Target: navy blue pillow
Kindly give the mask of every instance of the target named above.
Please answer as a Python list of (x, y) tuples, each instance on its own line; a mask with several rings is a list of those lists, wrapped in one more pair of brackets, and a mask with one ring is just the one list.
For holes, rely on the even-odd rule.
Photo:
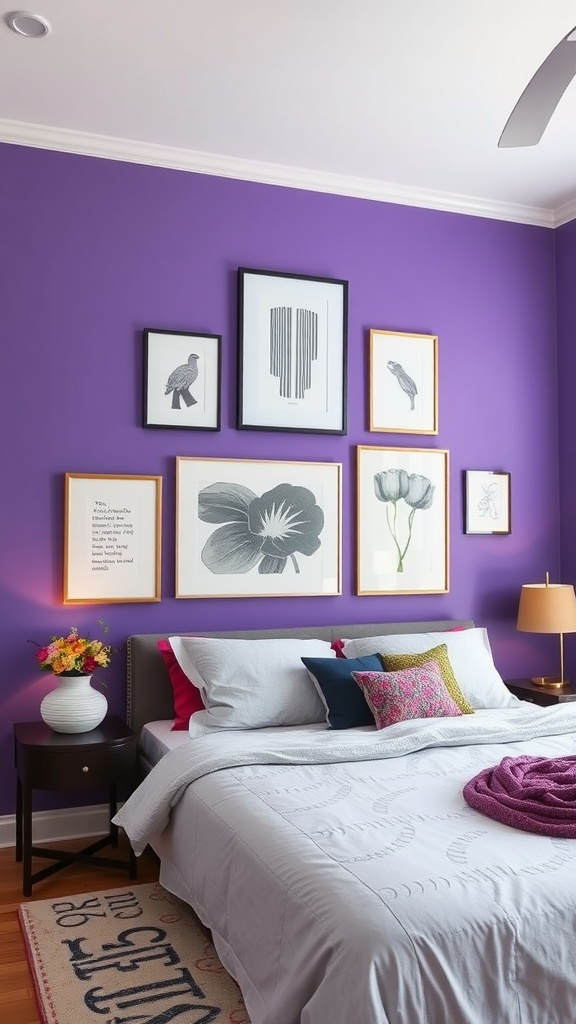
[(327, 716), (330, 727), (334, 729), (344, 729), (375, 724), (374, 717), (361, 689), (352, 676), (352, 672), (369, 670), (382, 671), (382, 663), (376, 654), (352, 659), (302, 657), (302, 661), (316, 684), (328, 710)]

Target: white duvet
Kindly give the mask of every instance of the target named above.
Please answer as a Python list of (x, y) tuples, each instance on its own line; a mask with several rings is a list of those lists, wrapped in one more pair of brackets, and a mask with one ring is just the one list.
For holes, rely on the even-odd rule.
[(512, 829), (476, 813), (462, 799), (463, 784), (484, 767), (521, 753), (553, 757), (576, 753), (576, 706), (563, 705), (542, 709), (523, 703), (509, 710), (481, 711), (470, 717), (404, 722), (378, 733), (373, 729), (333, 732), (322, 728), (226, 732), (198, 738), (167, 754), (115, 817), (139, 853), (149, 841), (163, 854), (163, 882), (191, 903), (211, 929), (221, 959), (241, 986), (253, 1024), (573, 1024), (576, 1020), (576, 846), (572, 840), (551, 839)]

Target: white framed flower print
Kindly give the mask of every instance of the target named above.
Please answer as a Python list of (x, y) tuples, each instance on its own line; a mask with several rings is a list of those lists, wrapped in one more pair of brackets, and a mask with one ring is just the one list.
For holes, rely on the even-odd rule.
[(341, 463), (178, 457), (176, 461), (176, 598), (332, 596), (341, 594)]

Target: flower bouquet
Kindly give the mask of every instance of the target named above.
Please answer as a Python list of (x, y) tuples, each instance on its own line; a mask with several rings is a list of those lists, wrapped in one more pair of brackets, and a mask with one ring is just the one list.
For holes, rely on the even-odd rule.
[[(43, 670), (59, 676), (90, 675), (98, 668), (104, 668), (110, 663), (111, 655), (111, 646), (105, 645), (102, 640), (80, 637), (76, 627), (72, 627), (67, 635), (63, 637), (53, 636), (51, 642), (37, 651), (36, 658)], [(108, 628), (100, 623), (105, 634)]]

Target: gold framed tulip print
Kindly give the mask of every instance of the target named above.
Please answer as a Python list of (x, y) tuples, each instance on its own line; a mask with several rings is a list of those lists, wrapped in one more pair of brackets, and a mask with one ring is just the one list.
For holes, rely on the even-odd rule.
[(449, 499), (448, 495), (449, 455), (448, 450), (368, 446), (357, 446), (357, 591), (358, 595), (446, 593), (449, 589)]
[(404, 333), (372, 329), (370, 333), (370, 431), (378, 432), (416, 434), (438, 434), (438, 337), (433, 335)]

